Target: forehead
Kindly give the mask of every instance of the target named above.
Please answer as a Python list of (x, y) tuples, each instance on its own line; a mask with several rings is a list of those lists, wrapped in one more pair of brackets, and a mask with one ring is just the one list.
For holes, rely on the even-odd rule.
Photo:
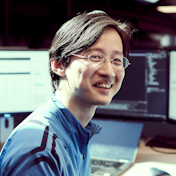
[(108, 28), (105, 28), (100, 36), (96, 41), (95, 43), (88, 47), (85, 51), (86, 53), (89, 52), (93, 51), (104, 52), (102, 53), (106, 52), (110, 52), (112, 53), (112, 52), (116, 54), (123, 54), (123, 45), (122, 40), (120, 36), (117, 31), (114, 28), (110, 27), (106, 27)]

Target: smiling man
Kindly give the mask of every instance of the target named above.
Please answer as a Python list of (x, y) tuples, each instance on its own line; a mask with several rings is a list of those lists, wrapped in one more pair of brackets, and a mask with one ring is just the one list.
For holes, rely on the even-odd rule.
[[(120, 36), (114, 28), (110, 27), (106, 27), (103, 31), (99, 38), (96, 42), (86, 49), (75, 54), (71, 54), (70, 59), (71, 61), (69, 65), (65, 68), (61, 62), (59, 64), (57, 60), (52, 61), (52, 68), (55, 74), (60, 75), (60, 82), (58, 87), (56, 91), (56, 96), (68, 109), (77, 119), (85, 128), (94, 114), (97, 105), (104, 105), (109, 104), (113, 96), (117, 93), (121, 86), (124, 76), (125, 72), (123, 64), (123, 46), (122, 41)], [(106, 59), (110, 57), (112, 59)]]
[(125, 74), (125, 70), (130, 63), (127, 58), (132, 39), (132, 27), (126, 23), (122, 23), (111, 18), (103, 11), (92, 11), (92, 12), (80, 14), (62, 25), (55, 35), (49, 52), (50, 60), (50, 72), (55, 93), (44, 105), (35, 111), (20, 124), (13, 132), (1, 152), (0, 161), (1, 176), (18, 176), (22, 175), (49, 176), (90, 176), (91, 172), (90, 164), (89, 141), (95, 134), (100, 132), (101, 127), (91, 122), (91, 120), (95, 112), (97, 105), (106, 105), (110, 103), (113, 97), (120, 89)]

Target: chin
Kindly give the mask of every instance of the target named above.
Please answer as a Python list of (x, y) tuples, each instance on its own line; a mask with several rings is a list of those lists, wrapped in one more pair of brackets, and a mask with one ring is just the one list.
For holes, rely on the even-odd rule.
[(104, 106), (109, 104), (110, 102), (111, 104), (111, 100), (109, 101), (105, 100), (107, 101), (100, 100), (102, 101), (98, 101), (96, 105), (104, 105)]

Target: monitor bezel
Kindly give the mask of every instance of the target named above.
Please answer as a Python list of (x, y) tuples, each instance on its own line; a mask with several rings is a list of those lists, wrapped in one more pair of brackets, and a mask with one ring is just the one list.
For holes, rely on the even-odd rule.
[(171, 52), (175, 52), (176, 54), (176, 49), (171, 49), (169, 52), (168, 67), (168, 76), (169, 74), (168, 79), (168, 112), (167, 121), (172, 124), (176, 124), (176, 118), (175, 120), (171, 118), (170, 117), (169, 113), (170, 99), (170, 69), (171, 59), (171, 55), (170, 57)]

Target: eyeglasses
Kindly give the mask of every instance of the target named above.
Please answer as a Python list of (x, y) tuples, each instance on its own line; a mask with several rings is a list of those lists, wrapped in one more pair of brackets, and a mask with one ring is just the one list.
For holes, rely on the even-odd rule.
[(93, 53), (89, 55), (87, 56), (89, 57), (86, 57), (81, 55), (75, 54), (71, 54), (74, 56), (81, 57), (79, 58), (84, 58), (88, 59), (89, 63), (93, 64), (91, 65), (99, 66), (103, 66), (106, 62), (109, 59), (113, 64), (115, 67), (116, 68), (121, 66), (125, 67), (123, 68), (125, 69), (130, 65), (132, 64), (128, 62), (130, 61), (125, 57), (121, 55), (117, 55), (115, 58), (111, 59), (112, 58), (107, 58), (104, 54), (100, 53)]

